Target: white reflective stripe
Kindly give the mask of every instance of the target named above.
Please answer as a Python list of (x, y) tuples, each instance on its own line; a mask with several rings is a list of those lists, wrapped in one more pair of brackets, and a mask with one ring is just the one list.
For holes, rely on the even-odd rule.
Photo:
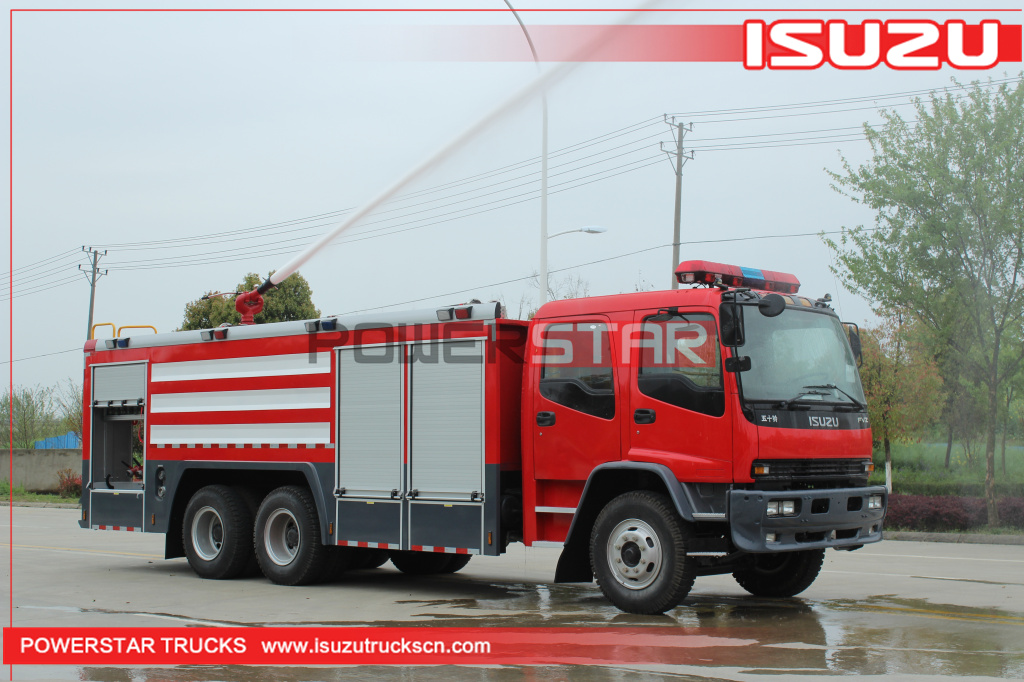
[(575, 514), (577, 508), (545, 506), (536, 506), (534, 510), (538, 513), (554, 513)]
[(239, 424), (167, 425), (151, 425), (151, 443), (155, 445), (164, 444), (183, 444), (198, 445), (218, 443), (247, 444), (267, 443), (282, 444), (319, 444), (331, 442), (330, 422), (316, 423)]
[(565, 546), (563, 542), (543, 541), (534, 541), (531, 546), (541, 548), (556, 548), (561, 549)]
[(207, 412), (262, 410), (316, 409), (330, 407), (330, 388), (325, 387), (309, 388), (275, 389), (159, 394), (151, 395), (150, 412), (157, 413)]
[(151, 373), (151, 382), (274, 376), (303, 375), (325, 373), (330, 372), (330, 353), (324, 352), (314, 354), (306, 353), (251, 357), (228, 358), (211, 360), (153, 363)]

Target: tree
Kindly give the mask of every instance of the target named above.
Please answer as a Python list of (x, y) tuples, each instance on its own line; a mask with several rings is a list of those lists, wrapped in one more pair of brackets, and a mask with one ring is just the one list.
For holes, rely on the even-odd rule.
[[(254, 317), (256, 324), (285, 321), (312, 319), (320, 316), (320, 311), (313, 305), (311, 289), (307, 280), (298, 273), (294, 273), (264, 295), (264, 309)], [(181, 331), (189, 330), (208, 329), (225, 323), (238, 324), (242, 318), (235, 309), (233, 296), (202, 298), (186, 304)], [(237, 292), (251, 291), (265, 280), (255, 273), (248, 273), (236, 289)]]
[(932, 94), (927, 104), (919, 99), (915, 102), (917, 121), (907, 121), (893, 111), (882, 111), (883, 127), (864, 126), (871, 149), (871, 161), (855, 169), (843, 158), (843, 173), (830, 172), (836, 190), (877, 211), (874, 229), (845, 229), (839, 241), (825, 240), (839, 258), (835, 272), (849, 290), (864, 295), (883, 311), (906, 311), (926, 326), (934, 337), (954, 349), (965, 377), (983, 387), (986, 395), (985, 436), (987, 512), (990, 525), (999, 523), (995, 495), (995, 445), (1000, 400), (1005, 386), (1021, 371), (1024, 361), (1024, 157), (1024, 80), (989, 88), (974, 82), (964, 96)]
[[(35, 441), (56, 435), (60, 427), (60, 419), (55, 414), (53, 407), (53, 388), (40, 386), (30, 387), (16, 387), (13, 391), (5, 392), (0, 399), (0, 435), (5, 445), (11, 444), (13, 448), (30, 449), (34, 447)], [(13, 407), (13, 434), (11, 430), (11, 417)]]
[(83, 433), (83, 387), (82, 383), (69, 378), (57, 384), (53, 391), (53, 398), (56, 415), (59, 420), (59, 428), (62, 433), (74, 432), (81, 441)]
[(943, 402), (941, 378), (922, 341), (920, 330), (912, 323), (907, 323), (904, 315), (896, 314), (874, 329), (865, 329), (862, 335), (863, 364), (861, 368), (861, 376), (867, 400), (874, 442), (882, 445), (885, 455), (887, 489), (892, 490), (892, 469), (891, 442), (908, 441), (919, 435), (922, 430), (933, 422)]

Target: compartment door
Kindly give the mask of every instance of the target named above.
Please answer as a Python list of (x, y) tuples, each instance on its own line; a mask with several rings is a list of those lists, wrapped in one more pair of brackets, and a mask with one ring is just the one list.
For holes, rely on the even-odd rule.
[(482, 340), (422, 343), (411, 346), (411, 424), (409, 470), (409, 544), (411, 548), (479, 553), (483, 547), (484, 435), (484, 346)]
[(342, 545), (398, 549), (401, 541), (402, 499), (405, 489), (403, 478), (403, 426), (405, 415), (403, 392), (404, 345), (390, 345), (370, 348), (347, 348), (338, 350), (337, 435), (337, 542)]
[(403, 405), (402, 346), (387, 346), (384, 353), (379, 349), (348, 348), (339, 350), (338, 365), (338, 384), (337, 487), (344, 489), (343, 497), (398, 499), (405, 493), (402, 479), (403, 445)]

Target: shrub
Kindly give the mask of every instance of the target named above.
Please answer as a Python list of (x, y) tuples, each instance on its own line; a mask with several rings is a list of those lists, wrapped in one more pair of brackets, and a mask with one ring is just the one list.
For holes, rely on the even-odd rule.
[[(980, 528), (987, 525), (987, 514), (984, 500), (979, 498), (950, 496), (901, 495), (895, 494), (889, 497), (889, 505), (884, 526), (889, 530), (898, 528), (929, 532), (962, 531)], [(1024, 529), (1024, 498), (1004, 498), (998, 502), (1001, 525)]]
[(72, 468), (64, 468), (57, 471), (58, 481), (58, 491), (61, 498), (76, 498), (81, 497), (82, 491), (82, 477), (80, 473), (76, 473)]
[(1003, 498), (997, 502), (1001, 525), (1024, 529), (1024, 498)]

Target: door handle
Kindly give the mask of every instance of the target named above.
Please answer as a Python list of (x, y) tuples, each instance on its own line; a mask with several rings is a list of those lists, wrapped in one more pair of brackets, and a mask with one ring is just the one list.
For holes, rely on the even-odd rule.
[(652, 409), (637, 409), (634, 413), (634, 420), (636, 424), (653, 424), (656, 420), (656, 412)]
[(548, 426), (553, 426), (556, 422), (556, 416), (554, 412), (547, 411), (537, 412), (536, 419), (536, 424), (543, 427)]

